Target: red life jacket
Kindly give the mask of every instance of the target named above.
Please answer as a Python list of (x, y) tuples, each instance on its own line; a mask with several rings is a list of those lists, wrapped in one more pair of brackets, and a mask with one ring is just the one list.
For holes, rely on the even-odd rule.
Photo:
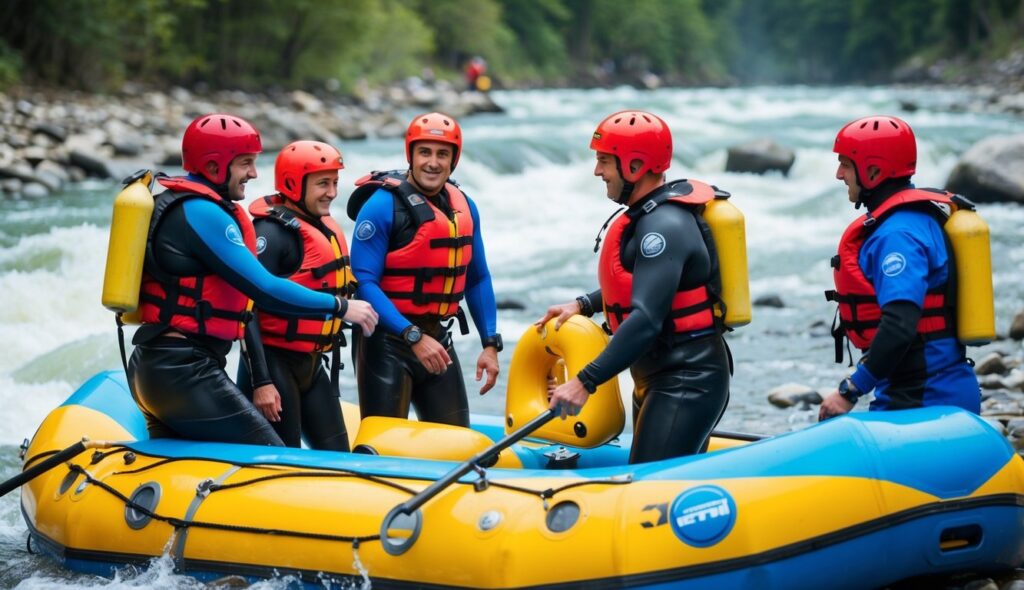
[[(613, 335), (632, 310), (632, 296), (633, 274), (625, 268), (621, 259), (622, 246), (627, 230), (632, 231), (631, 224), (641, 216), (651, 211), (662, 203), (673, 203), (699, 213), (703, 205), (715, 198), (715, 188), (692, 179), (668, 183), (663, 191), (635, 212), (628, 211), (614, 221), (607, 232), (598, 263), (598, 273), (606, 320)], [(713, 309), (715, 300), (710, 285), (706, 284), (695, 288), (677, 291), (672, 301), (670, 311), (666, 321), (665, 332), (673, 334), (683, 334), (713, 327), (716, 323)], [(713, 247), (709, 244), (709, 252), (713, 261), (717, 260)], [(713, 264), (713, 275), (717, 273), (717, 266)]]
[[(839, 325), (832, 327), (836, 342), (837, 362), (842, 362), (842, 336), (846, 336), (852, 344), (863, 351), (869, 348), (877, 331), (882, 315), (873, 284), (865, 275), (859, 264), (860, 251), (868, 237), (879, 227), (892, 212), (900, 208), (930, 202), (952, 207), (951, 193), (921, 189), (907, 189), (894, 194), (873, 211), (860, 216), (847, 227), (840, 241), (838, 254), (832, 258), (831, 264), (834, 270), (835, 290), (825, 291), (826, 299), (839, 303)], [(955, 336), (955, 298), (949, 288), (956, 286), (951, 273), (945, 283), (927, 291), (921, 317), (917, 326), (917, 333), (927, 340)], [(951, 264), (953, 252), (947, 239), (948, 254)], [(936, 206), (930, 213), (939, 215), (944, 212)]]
[(382, 188), (391, 191), (396, 200), (409, 214), (417, 231), (409, 242), (388, 252), (386, 256), (380, 286), (401, 314), (408, 316), (428, 316), (448, 318), (458, 315), (461, 325), (465, 319), (458, 309), (465, 290), (466, 274), (471, 261), (474, 226), (468, 201), (457, 185), (449, 181), (445, 186), (450, 207), (453, 212), (451, 219), (407, 182), (404, 175), (396, 171), (372, 173), (356, 182), (357, 186), (348, 203), (348, 216), (355, 220), (361, 207), (377, 189)]
[[(265, 219), (275, 221), (296, 232), (301, 240), (303, 250), (302, 259), (297, 270), (288, 279), (310, 289), (345, 298), (355, 292), (355, 281), (351, 273), (349, 253), (343, 232), (332, 217), (328, 215), (319, 218), (321, 226), (316, 226), (284, 206), (285, 201), (283, 196), (276, 194), (254, 201), (248, 209), (255, 219)], [(261, 310), (258, 315), (263, 344), (300, 352), (317, 352), (330, 350), (340, 336), (342, 322), (340, 318), (327, 319), (283, 317)]]
[(165, 178), (157, 179), (168, 190), (157, 196), (151, 221), (140, 294), (140, 315), (142, 323), (166, 325), (186, 334), (206, 335), (230, 341), (243, 337), (244, 324), (251, 316), (252, 301), (220, 277), (211, 273), (197, 276), (173, 276), (162, 270), (157, 263), (152, 248), (152, 240), (162, 218), (171, 207), (191, 198), (204, 198), (215, 202), (231, 215), (241, 230), (241, 240), (255, 254), (255, 233), (251, 221), (242, 208), (223, 198), (206, 185), (183, 178)]

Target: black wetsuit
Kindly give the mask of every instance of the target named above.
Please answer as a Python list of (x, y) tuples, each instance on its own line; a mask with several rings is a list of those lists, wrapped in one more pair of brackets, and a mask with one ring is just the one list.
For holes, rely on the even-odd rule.
[[(143, 324), (132, 341), (136, 346), (128, 366), (128, 379), (134, 397), (145, 417), (150, 438), (177, 437), (202, 440), (283, 446), (283, 442), (268, 422), (225, 373), (226, 355), (231, 349), (231, 341), (194, 334), (176, 337), (168, 333), (168, 326), (160, 324)], [(266, 308), (287, 315), (346, 313), (348, 304), (342, 302), (340, 311), (332, 309), (335, 304), (333, 297), (307, 290), (291, 282), (272, 276), (244, 247), (226, 238), (237, 225), (227, 212), (208, 199), (194, 198), (174, 204), (164, 215), (151, 238), (154, 257), (162, 272), (174, 276), (193, 276), (216, 274)]]
[[(625, 230), (620, 257), (624, 269), (633, 272), (632, 311), (619, 327), (605, 350), (580, 372), (581, 380), (595, 384), (606, 382), (628, 367), (635, 382), (633, 398), (634, 437), (630, 458), (631, 463), (645, 462), (700, 452), (725, 409), (729, 396), (730, 366), (729, 354), (719, 328), (713, 328), (681, 336), (673, 335), (668, 315), (673, 297), (678, 290), (692, 289), (708, 283), (712, 270), (712, 262), (696, 216), (686, 208), (673, 204), (661, 204), (646, 214), (640, 214), (643, 204), (655, 196), (656, 190), (634, 205), (624, 214), (637, 216)], [(653, 257), (642, 256), (638, 251), (642, 238), (653, 232), (664, 237), (665, 249)], [(602, 298), (599, 290), (588, 295), (594, 310), (601, 310)]]
[[(348, 437), (338, 397), (340, 392), (332, 385), (330, 376), (324, 365), (326, 358), (322, 353), (294, 351), (262, 343), (256, 321), (247, 326), (246, 339), (249, 363), (239, 362), (237, 383), (244, 395), (252, 401), (255, 388), (270, 384), (275, 386), (281, 398), (280, 420), (270, 424), (288, 447), (299, 447), (303, 438), (310, 448), (326, 450), (349, 451)], [(290, 277), (302, 263), (303, 246), (299, 234), (268, 218), (257, 218), (254, 223), (261, 250), (257, 253), (260, 261), (271, 273), (281, 277)]]

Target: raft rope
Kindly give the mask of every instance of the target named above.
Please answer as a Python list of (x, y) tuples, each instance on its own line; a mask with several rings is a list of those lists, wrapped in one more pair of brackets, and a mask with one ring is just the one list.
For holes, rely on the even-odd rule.
[[(85, 482), (94, 485), (115, 497), (128, 507), (150, 518), (170, 525), (178, 532), (192, 527), (231, 532), (271, 535), (350, 543), (354, 549), (358, 549), (361, 543), (380, 540), (380, 535), (343, 535), (240, 525), (185, 519), (162, 515), (138, 503), (103, 481), (98, 479), (82, 466), (70, 462), (66, 465), (70, 471), (84, 476)], [(327, 471), (292, 471), (257, 477), (248, 480), (225, 484), (217, 484), (210, 480), (202, 480), (197, 487), (196, 494), (204, 497), (214, 492), (241, 488), (273, 480), (304, 477), (309, 478), (357, 478), (398, 490), (414, 496), (418, 491), (377, 476), (356, 471), (327, 468)], [(546, 512), (549, 508), (548, 500), (567, 489), (591, 485), (623, 485), (633, 482), (631, 475), (617, 476), (601, 479), (573, 482), (562, 486), (543, 489), (535, 489), (492, 481), (487, 478), (487, 470), (479, 466), (473, 466), (480, 479), (472, 482), (457, 482), (466, 485), (471, 485), (476, 492), (482, 492), (491, 486), (540, 498)], [(165, 458), (136, 469), (112, 472), (110, 476), (136, 474), (173, 462), (195, 460), (221, 462), (207, 458)], [(114, 454), (126, 453), (125, 460), (127, 464), (133, 463), (135, 454), (145, 455), (126, 446), (119, 446), (107, 452), (94, 452), (90, 463), (94, 465)], [(286, 466), (224, 462), (232, 466), (268, 469), (280, 469)], [(26, 464), (51, 455), (58, 451), (44, 451), (30, 458)]]

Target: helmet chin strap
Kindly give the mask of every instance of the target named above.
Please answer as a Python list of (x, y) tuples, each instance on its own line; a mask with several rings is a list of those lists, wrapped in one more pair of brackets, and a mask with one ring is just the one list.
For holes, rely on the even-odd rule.
[(305, 176), (301, 180), (301, 187), (300, 198), (295, 203), (300, 210), (305, 214), (312, 219), (316, 219), (320, 217), (319, 216), (310, 211), (305, 203), (306, 189), (305, 180)]
[(616, 165), (617, 170), (623, 180), (623, 186), (619, 194), (615, 200), (615, 202), (621, 205), (626, 205), (628, 202), (635, 188), (635, 183), (627, 181), (622, 169), (621, 160), (617, 157), (615, 157)]

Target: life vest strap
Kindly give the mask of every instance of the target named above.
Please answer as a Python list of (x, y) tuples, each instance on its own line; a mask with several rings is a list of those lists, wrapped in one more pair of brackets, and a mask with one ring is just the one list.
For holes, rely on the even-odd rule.
[(350, 256), (343, 256), (339, 258), (318, 267), (315, 267), (309, 270), (315, 278), (320, 279), (327, 275), (328, 273), (346, 268), (350, 266)]
[(415, 268), (387, 268), (383, 269), (383, 275), (396, 276), (412, 276), (417, 278), (417, 281), (428, 281), (434, 278), (440, 277), (447, 278), (455, 278), (466, 274), (468, 270), (467, 264), (453, 267), (437, 267)]
[(670, 311), (669, 316), (674, 319), (694, 314), (707, 309), (713, 309), (714, 303), (710, 297), (704, 301), (690, 306)]
[(430, 240), (429, 245), (432, 248), (461, 248), (472, 244), (473, 240), (473, 236), (460, 236), (458, 237), (435, 238)]
[(407, 299), (412, 300), (414, 304), (421, 305), (432, 303), (443, 303), (454, 304), (460, 302), (463, 296), (463, 292), (459, 291), (450, 293), (425, 293), (418, 291), (405, 292), (387, 291), (383, 292), (391, 299)]

